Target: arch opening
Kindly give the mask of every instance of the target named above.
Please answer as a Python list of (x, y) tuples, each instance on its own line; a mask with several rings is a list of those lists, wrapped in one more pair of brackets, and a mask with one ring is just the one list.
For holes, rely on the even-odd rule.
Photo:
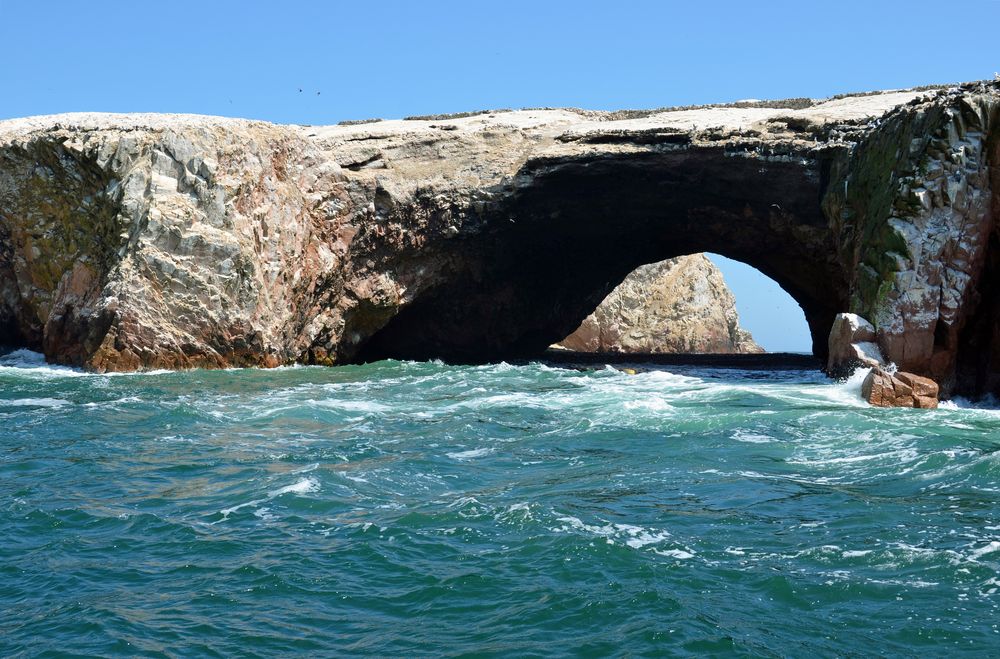
[(688, 255), (640, 266), (634, 270), (566, 337), (553, 345), (552, 349), (578, 352), (650, 355), (796, 353), (811, 353), (811, 336), (801, 308), (778, 284), (750, 266), (719, 255), (710, 253)]
[(449, 275), (406, 306), (356, 352), (358, 362), (386, 358), (428, 359), (474, 362), (533, 357), (571, 333), (627, 275), (641, 265), (689, 254), (711, 252), (745, 263), (777, 283), (800, 307), (809, 327), (812, 354), (825, 361), (829, 331), (835, 314), (848, 307), (849, 265), (843, 263), (822, 206), (828, 162), (767, 162), (731, 157), (722, 148), (697, 152), (625, 153), (582, 161), (536, 160), (524, 165), (524, 187), (512, 191), (483, 213), (481, 233), (465, 240), (448, 263)]

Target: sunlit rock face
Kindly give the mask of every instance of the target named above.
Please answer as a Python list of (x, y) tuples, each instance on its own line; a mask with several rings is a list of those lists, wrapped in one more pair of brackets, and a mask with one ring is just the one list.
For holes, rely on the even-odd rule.
[(560, 342), (561, 347), (572, 350), (590, 352), (650, 353), (755, 353), (764, 351), (754, 341), (750, 333), (740, 327), (735, 301), (720, 272), (708, 258), (700, 253), (642, 266), (634, 271), (606, 297), (592, 314), (588, 316), (574, 332)]
[(43, 350), (49, 360), (102, 370), (351, 362), (389, 357), (479, 361), (535, 355), (566, 336), (637, 266), (688, 254), (712, 251), (747, 263), (779, 283), (803, 307), (817, 356), (824, 359), (834, 315), (849, 311), (872, 321), (884, 357), (910, 372), (934, 376), (944, 393), (1000, 391), (1000, 235), (996, 230), (999, 91), (992, 82), (958, 87), (700, 108), (608, 113), (576, 110), (529, 110), (321, 127), (291, 126), (199, 116), (74, 114), (0, 121), (0, 342)]
[(872, 405), (878, 407), (909, 407), (925, 409), (936, 409), (939, 404), (939, 386), (931, 379), (904, 372), (891, 373), (877, 366), (872, 368), (863, 381), (861, 393), (863, 398)]

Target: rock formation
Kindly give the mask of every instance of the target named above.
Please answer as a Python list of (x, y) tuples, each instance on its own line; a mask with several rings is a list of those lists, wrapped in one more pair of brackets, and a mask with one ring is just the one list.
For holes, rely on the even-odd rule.
[(626, 275), (641, 264), (708, 250), (749, 263), (774, 279), (799, 302), (811, 327), (815, 354), (824, 359), (835, 314), (846, 310), (872, 320), (883, 355), (905, 370), (938, 378), (945, 393), (1000, 392), (1000, 214), (1000, 86), (985, 82), (953, 87), (686, 109), (607, 113), (572, 110), (527, 110), (323, 127), (279, 126), (253, 121), (192, 116), (75, 114), (0, 121), (0, 342), (42, 350), (49, 360), (103, 370), (168, 367), (334, 363), (393, 357), (478, 361), (535, 354), (569, 334)]
[(754, 342), (750, 333), (740, 327), (734, 299), (721, 274), (711, 261), (701, 253), (641, 266), (634, 271), (605, 298), (574, 332), (559, 343), (566, 349), (588, 352), (658, 353), (756, 353), (764, 351)]
[(899, 372), (892, 374), (880, 367), (874, 367), (868, 374), (862, 384), (862, 397), (872, 405), (879, 407), (910, 407), (928, 409), (934, 409), (938, 407), (939, 386), (932, 380), (909, 373)]
[(846, 377), (859, 367), (873, 367), (886, 365), (876, 342), (876, 329), (867, 321), (856, 314), (842, 313), (835, 317), (828, 341), (828, 354), (827, 373), (834, 377)]

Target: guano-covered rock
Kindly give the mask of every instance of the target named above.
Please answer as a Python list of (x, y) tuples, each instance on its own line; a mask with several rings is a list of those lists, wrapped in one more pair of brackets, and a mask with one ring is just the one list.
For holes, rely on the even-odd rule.
[(810, 325), (815, 355), (824, 359), (835, 314), (846, 310), (872, 320), (881, 353), (903, 369), (939, 380), (944, 394), (1000, 392), (1000, 196), (1000, 87), (983, 83), (840, 97), (614, 113), (573, 110), (529, 110), (319, 127), (195, 116), (74, 114), (0, 121), (0, 342), (40, 350), (52, 361), (102, 370), (353, 362), (389, 357), (480, 361), (534, 355), (569, 334), (636, 266), (688, 254), (711, 251), (749, 263), (776, 281), (798, 301)]

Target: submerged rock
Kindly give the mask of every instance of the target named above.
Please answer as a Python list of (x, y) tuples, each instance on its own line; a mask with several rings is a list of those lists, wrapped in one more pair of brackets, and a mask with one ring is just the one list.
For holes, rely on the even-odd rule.
[(871, 405), (881, 407), (909, 407), (931, 409), (938, 408), (939, 386), (931, 379), (904, 372), (890, 373), (880, 367), (874, 367), (862, 383), (862, 395)]
[(634, 271), (606, 297), (592, 314), (586, 318), (574, 332), (559, 343), (560, 347), (583, 352), (660, 353), (760, 353), (764, 350), (755, 343), (750, 333), (740, 327), (733, 296), (715, 265), (704, 254), (695, 254), (642, 266)]
[(840, 313), (835, 317), (828, 341), (829, 354), (827, 372), (833, 377), (845, 377), (859, 367), (873, 367), (886, 365), (876, 342), (876, 329), (867, 321), (856, 314)]

